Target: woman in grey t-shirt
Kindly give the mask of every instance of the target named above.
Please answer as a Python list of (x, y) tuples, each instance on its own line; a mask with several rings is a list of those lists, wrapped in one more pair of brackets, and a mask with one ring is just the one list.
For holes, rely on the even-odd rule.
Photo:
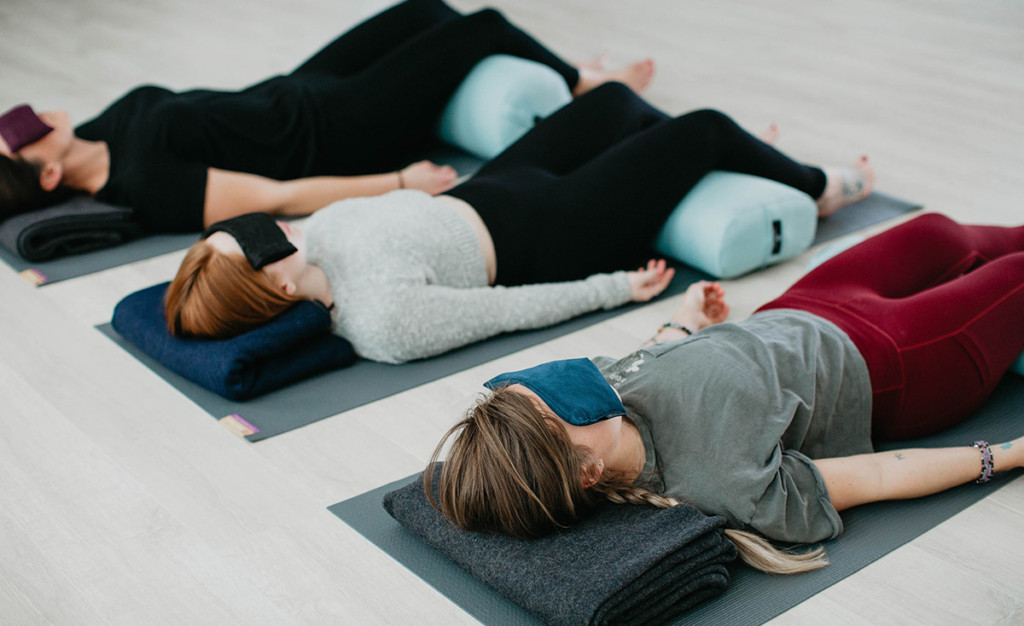
[[(838, 511), (869, 502), (925, 496), (974, 480), (985, 483), (993, 472), (1024, 466), (1024, 437), (996, 446), (980, 441), (967, 447), (873, 452), (872, 439), (907, 439), (939, 430), (969, 415), (984, 401), (1024, 347), (1024, 228), (964, 226), (932, 213), (900, 225), (828, 261), (744, 322), (728, 323), (723, 289), (716, 283), (696, 283), (687, 291), (680, 309), (646, 346), (622, 359), (599, 358), (551, 363), (491, 379), (492, 394), (479, 402), (437, 448), (458, 432), (439, 478), (439, 507), (458, 526), (530, 537), (573, 522), (584, 510), (603, 500), (673, 506), (677, 498), (726, 519), (741, 552), (767, 554), (744, 529), (786, 542), (817, 542), (838, 536), (844, 528)], [(773, 571), (794, 572), (825, 564), (812, 553), (801, 561), (759, 566)]]

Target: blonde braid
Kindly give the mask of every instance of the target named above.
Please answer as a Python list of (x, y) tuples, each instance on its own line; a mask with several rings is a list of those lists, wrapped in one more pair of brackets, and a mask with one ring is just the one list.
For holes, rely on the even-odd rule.
[(599, 487), (595, 485), (608, 501), (617, 504), (650, 505), (659, 508), (671, 508), (682, 503), (675, 498), (661, 495), (640, 487), (631, 486), (621, 487), (612, 485)]
[[(829, 564), (824, 548), (819, 547), (803, 552), (779, 549), (762, 536), (748, 531), (726, 529), (723, 534), (736, 546), (739, 556), (744, 562), (758, 570), (772, 574), (788, 575), (802, 573), (819, 569)], [(659, 508), (670, 508), (683, 503), (674, 497), (659, 495), (641, 487), (606, 484), (594, 486), (611, 502), (617, 504), (649, 505)]]

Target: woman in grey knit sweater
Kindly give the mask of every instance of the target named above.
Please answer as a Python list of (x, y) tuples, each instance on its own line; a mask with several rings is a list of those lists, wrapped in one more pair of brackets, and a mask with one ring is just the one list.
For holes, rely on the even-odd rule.
[(293, 253), (260, 267), (254, 266), (245, 242), (226, 232), (214, 232), (191, 248), (167, 294), (166, 314), (171, 331), (182, 336), (228, 337), (266, 321), (300, 299), (315, 299), (332, 308), (336, 332), (351, 341), (362, 357), (394, 364), (431, 356), (504, 332), (550, 325), (590, 311), (649, 299), (663, 291), (674, 274), (662, 261), (648, 260), (653, 237), (681, 198), (711, 169), (725, 169), (769, 178), (802, 190), (817, 199), (822, 216), (867, 195), (874, 180), (871, 166), (864, 158), (853, 167), (826, 171), (796, 163), (716, 111), (699, 111), (673, 119), (651, 107), (621, 83), (608, 83), (579, 98), (543, 122), (483, 168), (474, 178), (440, 197), (403, 189), (380, 197), (344, 200), (317, 212), (305, 225), (307, 234), (283, 222), (277, 236), (291, 241)]

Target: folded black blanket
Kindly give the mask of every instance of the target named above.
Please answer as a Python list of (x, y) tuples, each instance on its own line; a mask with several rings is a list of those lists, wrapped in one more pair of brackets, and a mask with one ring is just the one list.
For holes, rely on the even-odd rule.
[(538, 539), (522, 540), (496, 534), (467, 532), (454, 527), (427, 501), (420, 476), (405, 487), (384, 495), (384, 507), (397, 521), (467, 571), (546, 623), (560, 625), (633, 624), (662, 624), (672, 620), (691, 607), (722, 592), (730, 579), (726, 566), (736, 558), (735, 546), (723, 536), (724, 517), (706, 516), (692, 506), (682, 505), (667, 510), (635, 505), (606, 505), (581, 523)]
[(245, 400), (312, 376), (349, 365), (357, 359), (353, 349), (347, 340), (331, 333), (331, 321), (328, 312), (320, 305), (310, 301), (300, 302), (266, 324), (234, 338), (225, 340), (182, 339), (171, 335), (167, 327), (163, 303), (168, 282), (133, 293), (126, 297), (116, 306), (111, 324), (116, 331), (151, 357), (178, 374), (230, 400)]
[(55, 206), (14, 216), (0, 224), (0, 243), (28, 261), (38, 262), (69, 255), (82, 253), (119, 244), (138, 237), (144, 233), (142, 227), (131, 219), (132, 213), (130, 209), (101, 203), (87, 196), (80, 196)]

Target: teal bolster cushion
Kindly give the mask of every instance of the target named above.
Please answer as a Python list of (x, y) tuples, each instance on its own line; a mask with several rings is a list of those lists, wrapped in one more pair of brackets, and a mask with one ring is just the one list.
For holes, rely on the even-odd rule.
[(484, 59), (473, 68), (451, 98), (439, 121), (437, 132), (439, 138), (484, 160), (490, 160), (502, 152), (532, 128), (538, 120), (546, 117), (572, 100), (571, 93), (563, 78), (551, 68), (539, 63), (507, 55), (494, 55)]
[(777, 182), (749, 175), (715, 170), (705, 176), (683, 199), (668, 218), (656, 240), (655, 247), (658, 252), (720, 278), (732, 278), (799, 255), (811, 245), (816, 232), (817, 220), (816, 203), (807, 194)]

